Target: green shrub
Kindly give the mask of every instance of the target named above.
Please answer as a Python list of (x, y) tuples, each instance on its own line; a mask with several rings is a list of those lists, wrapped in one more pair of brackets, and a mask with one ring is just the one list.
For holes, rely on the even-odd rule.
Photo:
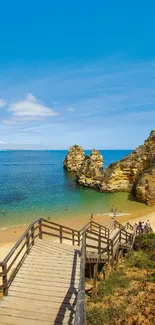
[(136, 237), (134, 245), (134, 249), (137, 250), (142, 250), (148, 252), (150, 252), (155, 249), (155, 233), (150, 233), (152, 234), (141, 235)]
[(129, 253), (127, 262), (128, 266), (132, 267), (143, 268), (153, 268), (155, 265), (154, 261), (151, 260), (149, 254), (148, 254), (145, 252), (141, 250), (137, 251), (132, 251)]

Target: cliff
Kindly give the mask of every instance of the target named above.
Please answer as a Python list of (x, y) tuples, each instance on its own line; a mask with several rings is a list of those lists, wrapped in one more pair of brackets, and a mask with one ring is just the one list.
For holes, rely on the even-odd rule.
[[(152, 131), (149, 137), (142, 146), (139, 147), (130, 154), (120, 161), (112, 164), (106, 169), (104, 173), (101, 181), (99, 185), (99, 190), (102, 192), (113, 192), (120, 191), (133, 192), (136, 196), (138, 200), (144, 202), (148, 204), (153, 204), (153, 200), (152, 197), (154, 192), (151, 184), (154, 173), (154, 161), (153, 159), (155, 155), (155, 131)], [(149, 176), (151, 172), (152, 176)]]
[(132, 192), (136, 197), (138, 201), (144, 202), (149, 205), (155, 205), (155, 130), (150, 133), (149, 138), (145, 141), (144, 145), (142, 145), (137, 148), (131, 153), (123, 159), (118, 162), (109, 165), (103, 173), (103, 160), (102, 156), (98, 150), (92, 149), (90, 156), (86, 157), (85, 158), (84, 151), (81, 147), (77, 146), (71, 147), (66, 158), (64, 162), (64, 167), (71, 171), (77, 172), (77, 182), (82, 185), (95, 188), (101, 192)]

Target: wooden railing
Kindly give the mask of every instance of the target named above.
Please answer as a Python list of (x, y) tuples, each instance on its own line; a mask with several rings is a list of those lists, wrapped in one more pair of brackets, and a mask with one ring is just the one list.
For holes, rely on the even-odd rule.
[(40, 218), (33, 222), (27, 229), (14, 246), (6, 257), (0, 264), (0, 279), (1, 281), (0, 286), (0, 290), (3, 290), (3, 295), (6, 296), (8, 295), (8, 290), (14, 278), (26, 257), (29, 253), (32, 246), (34, 245), (35, 241), (38, 237), (41, 239), (43, 238), (43, 235), (46, 235), (59, 238), (60, 244), (65, 240), (70, 242), (74, 245), (80, 245), (80, 231), (58, 224), (42, 218)]
[(86, 254), (86, 230), (84, 229), (82, 233), (82, 239), (81, 252), (80, 271), (80, 277), (78, 291), (77, 302), (76, 306), (75, 325), (84, 325), (86, 324), (86, 320), (85, 301), (85, 272)]
[(88, 256), (89, 256), (89, 252), (94, 251), (97, 255), (98, 262), (99, 261), (102, 259), (102, 255), (107, 252), (108, 260), (110, 260), (110, 256), (112, 252), (112, 242), (108, 235), (106, 236), (101, 234), (100, 228), (99, 227), (99, 231), (94, 231), (87, 229), (86, 232), (86, 244), (87, 260), (91, 260), (91, 255), (89, 259)]
[[(118, 228), (118, 231), (115, 236), (111, 239), (109, 238), (111, 231), (107, 228), (97, 223), (92, 220), (87, 223), (82, 229), (78, 230), (73, 229), (56, 223), (42, 218), (40, 218), (33, 222), (27, 229), (6, 257), (0, 264), (0, 277), (2, 284), (0, 288), (5, 296), (8, 294), (8, 289), (12, 282), (15, 276), (26, 257), (29, 253), (31, 248), (34, 244), (36, 239), (38, 238), (42, 239), (44, 235), (58, 238), (58, 239), (61, 244), (64, 240), (73, 244), (71, 245), (76, 245), (80, 246), (83, 245), (83, 235), (85, 231), (85, 253), (91, 251), (96, 252), (98, 260), (99, 262), (105, 252), (107, 255), (108, 261), (110, 261), (114, 254), (116, 246), (118, 242), (122, 242), (127, 243), (132, 242), (132, 234), (126, 231), (125, 226), (123, 226), (116, 221), (113, 228)], [(133, 227), (128, 223), (128, 227)]]
[(38, 219), (30, 225), (11, 250), (4, 260), (0, 263), (1, 272), (0, 273), (0, 278), (2, 278), (2, 285), (0, 286), (0, 290), (3, 290), (3, 293), (6, 297), (8, 294), (8, 289), (12, 282), (15, 276), (23, 262), (25, 258), (34, 244), (35, 240), (37, 237), (41, 238), (41, 221), (42, 220)]

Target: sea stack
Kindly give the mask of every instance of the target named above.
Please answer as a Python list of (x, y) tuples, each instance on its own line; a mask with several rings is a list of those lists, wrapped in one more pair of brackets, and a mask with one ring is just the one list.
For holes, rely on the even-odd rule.
[(98, 150), (94, 149), (91, 152), (90, 156), (86, 156), (77, 174), (77, 182), (81, 185), (93, 188), (97, 188), (100, 183), (102, 179), (103, 169), (103, 158), (101, 154)]
[(76, 177), (78, 183), (84, 186), (91, 187), (95, 188), (101, 192), (128, 192), (134, 194), (138, 201), (146, 203), (148, 205), (155, 205), (155, 130), (152, 130), (149, 137), (144, 143), (144, 145), (142, 145), (137, 148), (123, 159), (115, 163), (109, 165), (103, 173), (103, 160), (102, 156), (98, 150), (92, 149), (90, 156), (85, 157), (83, 148), (79, 146), (75, 146), (71, 147), (66, 158), (64, 162), (64, 167), (71, 171), (77, 172)]
[(64, 168), (68, 170), (68, 171), (77, 172), (80, 168), (85, 158), (85, 154), (84, 151), (82, 147), (78, 145), (73, 145), (75, 146), (71, 146), (64, 161)]

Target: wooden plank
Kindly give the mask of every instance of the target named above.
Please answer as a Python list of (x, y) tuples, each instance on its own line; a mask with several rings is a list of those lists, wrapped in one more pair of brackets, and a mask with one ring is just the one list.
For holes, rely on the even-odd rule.
[(11, 286), (9, 290), (9, 296), (7, 297), (17, 297), (22, 298), (29, 299), (33, 301), (42, 301), (53, 302), (53, 299), (56, 303), (56, 301), (60, 301), (60, 299), (64, 299), (64, 301), (68, 300), (68, 298), (70, 302), (71, 301), (77, 298), (77, 293), (73, 292), (72, 296), (71, 294), (70, 296), (70, 292), (67, 293), (64, 298), (64, 293), (62, 292), (53, 292), (53, 296), (51, 292), (50, 295), (46, 294), (45, 296), (41, 295), (40, 294), (40, 293), (32, 291), (26, 292), (26, 290), (22, 291), (19, 288), (15, 290), (11, 288), (13, 287)]
[[(61, 304), (59, 303), (51, 303), (53, 304), (49, 307), (48, 308), (46, 302), (42, 301), (42, 305), (41, 303), (36, 305), (33, 302), (33, 304), (29, 301), (20, 301), (20, 304), (18, 300), (18, 302), (3, 301), (2, 305), (1, 303), (1, 308), (7, 308), (7, 309), (32, 312), (36, 312), (40, 314), (54, 315), (61, 314), (59, 315), (64, 314), (65, 311), (68, 311), (69, 308), (71, 312), (72, 311), (75, 312), (75, 305), (65, 304), (63, 306), (63, 300)], [(61, 305), (61, 310), (60, 308)], [(0, 312), (1, 314), (1, 309)]]
[(52, 307), (60, 307), (61, 303), (63, 308), (66, 306), (71, 306), (74, 308), (76, 304), (76, 302), (75, 298), (67, 299), (68, 298), (64, 299), (63, 297), (56, 297), (55, 296), (56, 300), (53, 299), (51, 303), (51, 301), (46, 301), (34, 299), (32, 299), (32, 302), (29, 298), (25, 298), (10, 296), (8, 296), (6, 300), (6, 297), (3, 298), (3, 302), (7, 303), (21, 305), (19, 304), (26, 305), (24, 304), (29, 305), (29, 304), (34, 306), (38, 308), (38, 307), (42, 307), (44, 306), (46, 310), (46, 308), (50, 308), (50, 311)]
[(79, 282), (76, 278), (76, 281), (72, 280), (73, 281), (66, 281), (69, 279), (64, 280), (63, 282), (59, 282), (59, 281), (58, 277), (56, 282), (56, 279), (55, 282), (51, 280), (51, 282), (49, 281), (41, 280), (43, 281), (37, 280), (31, 279), (33, 280), (27, 279), (18, 279), (20, 278), (16, 279), (16, 277), (13, 282), (15, 284), (20, 284), (18, 283), (23, 284), (21, 283), (28, 284), (35, 284), (37, 286), (41, 284), (45, 285), (46, 286), (51, 287), (49, 286), (53, 287), (53, 282), (56, 283), (57, 288), (58, 287), (63, 287), (63, 289), (66, 285), (68, 288), (71, 284), (71, 286), (75, 286), (78, 287)]
[(10, 325), (10, 324), (15, 325), (43, 325), (43, 321), (45, 325), (51, 325), (51, 322), (55, 322), (56, 318), (59, 322), (63, 322), (63, 320), (68, 320), (69, 318), (68, 312), (64, 318), (62, 315), (55, 317), (57, 316), (52, 315), (48, 315), (44, 314), (40, 315), (38, 313), (34, 313), (22, 312), (14, 310), (15, 311), (11, 310), (11, 316), (10, 314), (10, 310), (6, 309), (3, 309), (1, 312), (0, 317), (1, 321), (5, 321)]
[(78, 285), (70, 284), (70, 286), (67, 285), (69, 284), (64, 284), (64, 285), (59, 287), (57, 284), (58, 283), (53, 283), (53, 284), (50, 288), (49, 285), (40, 284), (38, 285), (25, 283), (21, 283), (17, 281), (18, 282), (13, 282), (11, 287), (14, 288), (14, 289), (19, 287), (20, 288), (24, 289), (24, 288), (28, 289), (28, 288), (32, 290), (33, 292), (33, 289), (41, 291), (44, 290), (42, 291), (48, 290), (48, 292), (55, 291), (53, 290), (57, 291), (55, 290), (66, 292), (67, 289), (71, 290), (69, 291), (76, 289), (76, 290), (78, 289)]

